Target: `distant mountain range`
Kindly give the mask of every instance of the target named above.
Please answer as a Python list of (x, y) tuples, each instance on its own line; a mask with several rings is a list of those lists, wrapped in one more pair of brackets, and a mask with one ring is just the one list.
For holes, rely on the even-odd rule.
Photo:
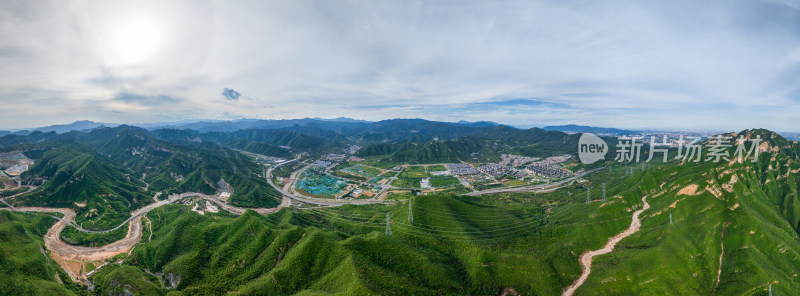
[(72, 131), (89, 131), (96, 128), (101, 127), (114, 127), (119, 126), (119, 124), (111, 123), (103, 123), (86, 120), (76, 121), (68, 124), (64, 124), (54, 125), (36, 128), (8, 131), (0, 131), (0, 136), (9, 134), (26, 135), (31, 133), (35, 131), (48, 132), (55, 132), (60, 134)]
[(595, 127), (570, 124), (571, 125), (547, 126), (543, 127), (542, 130), (559, 131), (569, 133), (588, 133), (608, 135), (628, 135), (637, 134), (637, 131), (628, 130), (613, 128)]
[[(440, 122), (417, 119), (392, 119), (380, 121), (369, 121), (342, 117), (329, 119), (323, 118), (284, 119), (249, 119), (227, 120), (188, 120), (172, 122), (150, 123), (137, 123), (129, 125), (139, 127), (149, 130), (167, 129), (190, 130), (201, 132), (229, 132), (250, 129), (296, 129), (300, 127), (322, 129), (341, 133), (350, 130), (362, 130), (366, 128), (382, 126), (387, 122), (395, 121), (416, 122), (434, 122), (449, 126), (470, 127), (490, 127), (503, 126), (502, 124), (490, 121), (476, 121)], [(54, 132), (61, 134), (73, 131), (87, 132), (102, 127), (116, 127), (121, 124), (83, 120), (65, 124), (61, 124), (28, 129), (8, 130), (0, 130), (0, 136), (12, 134), (17, 135), (27, 135), (35, 131), (45, 132)], [(567, 133), (589, 133), (614, 136), (639, 134), (645, 131), (569, 124), (565, 125), (547, 126), (540, 128), (549, 131), (559, 131)], [(800, 140), (800, 133), (792, 132), (780, 132), (785, 138), (796, 141)], [(409, 126), (414, 134), (418, 132)], [(520, 130), (528, 128), (515, 127)]]
[[(128, 125), (152, 130), (163, 129), (177, 129), (182, 130), (189, 129), (202, 132), (227, 132), (248, 129), (280, 129), (295, 126), (324, 125), (329, 129), (335, 129), (339, 130), (346, 127), (363, 126), (377, 122), (341, 117), (329, 119), (323, 118), (283, 119), (276, 120), (268, 119), (210, 120), (190, 120), (173, 122), (151, 123), (136, 123)], [(115, 127), (121, 125), (117, 123), (108, 123), (82, 120), (66, 124), (61, 124), (35, 128), (10, 130), (0, 130), (0, 136), (9, 134), (26, 135), (34, 131), (64, 133), (72, 131), (89, 131), (101, 127)], [(463, 121), (448, 124), (470, 127), (488, 127), (501, 125), (495, 122), (483, 121), (471, 122)]]

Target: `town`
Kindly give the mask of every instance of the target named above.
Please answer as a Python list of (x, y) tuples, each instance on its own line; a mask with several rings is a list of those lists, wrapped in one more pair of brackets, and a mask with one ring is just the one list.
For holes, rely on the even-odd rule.
[[(495, 163), (481, 162), (470, 163), (400, 164), (388, 166), (378, 161), (353, 156), (358, 150), (360, 146), (350, 146), (340, 154), (327, 154), (317, 158), (308, 157), (285, 167), (273, 177), (276, 184), (288, 189), (292, 193), (311, 198), (321, 198), (344, 201), (362, 199), (401, 199), (411, 196), (442, 192), (458, 194), (473, 193), (485, 190), (509, 189), (553, 183), (583, 173), (582, 169), (575, 171), (569, 169), (576, 162), (571, 155), (558, 155), (545, 158), (503, 154), (500, 161)], [(287, 163), (288, 159), (260, 156), (255, 158), (268, 167)]]

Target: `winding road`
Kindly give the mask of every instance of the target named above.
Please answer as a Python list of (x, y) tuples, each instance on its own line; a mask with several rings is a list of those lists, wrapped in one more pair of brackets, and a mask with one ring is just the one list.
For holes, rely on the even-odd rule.
[(641, 213), (650, 208), (650, 204), (646, 201), (647, 195), (641, 198), (644, 205), (641, 209), (633, 212), (631, 225), (624, 231), (610, 238), (604, 247), (600, 249), (586, 252), (579, 257), (580, 262), (582, 266), (582, 274), (576, 281), (563, 292), (562, 296), (572, 296), (579, 287), (583, 285), (591, 272), (592, 257), (610, 253), (621, 240), (639, 231), (641, 224), (641, 220), (639, 217)]
[[(85, 270), (85, 262), (105, 261), (117, 255), (128, 252), (142, 239), (142, 217), (151, 211), (159, 207), (177, 202), (188, 197), (197, 197), (213, 203), (225, 210), (239, 216), (248, 210), (252, 210), (262, 215), (274, 213), (285, 207), (291, 206), (293, 201), (321, 206), (339, 206), (347, 204), (359, 205), (372, 204), (383, 204), (394, 203), (390, 201), (372, 199), (362, 200), (336, 200), (316, 198), (305, 196), (292, 192), (291, 187), (299, 175), (306, 167), (291, 174), (285, 188), (280, 188), (273, 183), (271, 173), (273, 169), (300, 159), (296, 158), (267, 168), (265, 175), (269, 185), (281, 193), (282, 197), (281, 203), (275, 208), (242, 208), (230, 205), (222, 201), (216, 196), (193, 192), (173, 194), (162, 200), (157, 199), (161, 192), (155, 193), (153, 198), (156, 202), (132, 211), (130, 217), (115, 227), (105, 230), (87, 230), (74, 223), (76, 213), (70, 208), (15, 207), (5, 200), (37, 189), (31, 186), (27, 191), (0, 199), (8, 207), (1, 209), (25, 213), (39, 212), (44, 213), (61, 213), (63, 217), (51, 215), (57, 221), (44, 236), (44, 242), (47, 249), (51, 252), (51, 256), (70, 276), (74, 281), (87, 281), (87, 275), (94, 271)], [(71, 226), (80, 231), (88, 233), (107, 233), (123, 227), (127, 222), (128, 230), (125, 237), (110, 244), (98, 247), (87, 247), (70, 245), (61, 240), (60, 235), (66, 226)], [(584, 272), (575, 284), (568, 289), (564, 295), (571, 295), (585, 280), (590, 271), (592, 256), (610, 252), (618, 241), (638, 230), (640, 223), (637, 216), (649, 207), (644, 197), (645, 207), (641, 210), (634, 213), (633, 223), (629, 229), (611, 239), (604, 249), (590, 252), (581, 256), (581, 261), (584, 266)], [(582, 176), (593, 171), (589, 171), (585, 173), (557, 183), (535, 188), (514, 188), (511, 190), (556, 190), (559, 185), (573, 181)], [(496, 193), (491, 190), (483, 192), (475, 192), (469, 195), (475, 194)]]
[[(159, 200), (158, 197), (162, 192), (156, 193), (153, 198), (156, 202), (132, 211), (130, 217), (115, 227), (104, 230), (87, 230), (74, 223), (76, 213), (70, 208), (22, 207), (16, 207), (5, 200), (37, 189), (32, 186), (26, 191), (0, 199), (7, 207), (1, 209), (24, 213), (59, 213), (64, 216), (49, 215), (58, 221), (49, 229), (44, 238), (45, 247), (51, 252), (51, 256), (70, 276), (74, 281), (86, 281), (87, 275), (93, 272), (84, 269), (84, 262), (105, 261), (117, 255), (128, 252), (142, 239), (142, 217), (152, 210), (165, 205), (174, 203), (188, 197), (197, 197), (213, 203), (225, 210), (236, 215), (241, 215), (248, 210), (252, 210), (262, 215), (274, 213), (285, 207), (292, 206), (292, 199), (303, 203), (314, 204), (320, 206), (339, 206), (347, 204), (364, 204), (387, 203), (386, 201), (372, 200), (346, 201), (337, 201), (307, 197), (296, 194), (289, 193), (289, 188), (280, 188), (273, 184), (271, 177), (271, 171), (276, 167), (299, 160), (298, 158), (267, 168), (266, 177), (270, 185), (281, 193), (282, 197), (281, 203), (276, 208), (242, 208), (230, 205), (220, 200), (217, 196), (194, 192), (190, 192), (171, 195), (165, 199)], [(66, 226), (71, 226), (80, 231), (88, 233), (108, 233), (123, 227), (127, 222), (128, 230), (125, 237), (110, 244), (98, 247), (87, 247), (70, 245), (61, 240), (60, 235)], [(291, 174), (289, 186), (301, 170)]]
[[(119, 254), (126, 253), (142, 239), (142, 227), (141, 218), (152, 210), (165, 205), (174, 203), (188, 197), (198, 197), (214, 203), (223, 209), (239, 216), (248, 210), (252, 210), (262, 215), (273, 213), (292, 204), (285, 198), (276, 208), (241, 208), (224, 203), (215, 196), (192, 192), (178, 194), (173, 194), (164, 199), (131, 212), (131, 217), (115, 227), (107, 230), (99, 231), (86, 230), (74, 224), (74, 218), (76, 214), (72, 209), (64, 208), (24, 207), (15, 207), (1, 198), (0, 200), (9, 207), (3, 209), (25, 213), (37, 212), (50, 213), (61, 213), (63, 217), (51, 216), (58, 221), (49, 229), (44, 238), (45, 247), (51, 252), (51, 256), (70, 276), (73, 280), (80, 281), (86, 280), (86, 274), (91, 271), (84, 270), (84, 262), (101, 261), (109, 259)], [(60, 239), (60, 234), (67, 225), (74, 227), (80, 231), (94, 233), (104, 233), (112, 231), (124, 226), (127, 222), (128, 231), (125, 237), (110, 244), (98, 247), (71, 246)]]
[(374, 199), (350, 200), (341, 200), (318, 198), (306, 196), (292, 192), (291, 188), (300, 173), (312, 165), (308, 165), (296, 171), (291, 174), (284, 188), (277, 186), (272, 179), (272, 170), (288, 163), (297, 161), (301, 158), (296, 158), (270, 167), (266, 171), (265, 175), (270, 186), (271, 186), (282, 194), (284, 198), (289, 198), (294, 201), (321, 206), (330, 206), (328, 207), (347, 205), (345, 204), (357, 205), (380, 204), (391, 204), (395, 201), (390, 201)]
[(517, 187), (507, 188), (489, 189), (480, 191), (476, 191), (462, 194), (468, 196), (476, 196), (480, 195), (489, 194), (509, 192), (527, 192), (542, 193), (551, 192), (564, 187), (565, 184), (573, 182), (584, 176), (597, 171), (606, 168), (602, 167), (600, 168), (596, 168), (563, 180), (555, 183), (539, 185), (535, 186)]

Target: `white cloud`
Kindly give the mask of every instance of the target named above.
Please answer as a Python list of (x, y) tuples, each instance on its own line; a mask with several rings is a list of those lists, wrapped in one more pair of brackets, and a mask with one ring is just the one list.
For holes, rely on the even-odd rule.
[[(631, 121), (621, 126), (738, 125), (794, 130), (797, 122), (774, 120), (796, 115), (800, 99), (797, 85), (800, 11), (784, 7), (795, 2), (719, 1), (669, 1), (664, 3), (633, 1), (268, 1), (223, 2), (209, 1), (54, 1), (50, 2), (4, 1), (0, 6), (0, 110), (29, 116), (0, 116), (0, 126), (8, 128), (99, 117), (107, 121), (138, 122), (192, 118), (269, 117), (273, 118), (350, 116), (360, 118), (421, 117), (446, 120), (460, 116), (446, 109), (461, 110), (472, 120), (483, 119), (515, 124), (568, 122), (609, 125), (618, 124), (610, 120), (627, 114)], [(525, 109), (527, 114), (503, 105), (481, 110), (456, 107), (515, 98), (532, 98), (575, 108)], [(181, 102), (153, 105), (112, 101), (120, 93), (181, 98)], [(142, 56), (116, 47), (126, 29), (137, 39), (155, 43), (143, 47), (152, 52)], [(235, 105), (219, 98), (223, 87), (246, 93)], [(145, 21), (144, 28), (158, 27), (158, 38), (148, 38), (129, 26)], [(757, 117), (736, 113), (754, 109), (762, 111)], [(137, 62), (117, 62), (121, 52)], [(53, 115), (58, 108), (79, 111)], [(377, 106), (367, 110), (355, 106)]]

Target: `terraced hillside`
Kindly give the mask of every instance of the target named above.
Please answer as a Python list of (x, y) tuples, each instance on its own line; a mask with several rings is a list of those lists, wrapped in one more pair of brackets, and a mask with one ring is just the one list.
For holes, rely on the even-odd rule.
[[(611, 252), (593, 257), (591, 270), (574, 295), (766, 295), (770, 284), (775, 295), (789, 295), (800, 289), (800, 237), (798, 233), (798, 179), (800, 146), (766, 130), (753, 130), (740, 133), (734, 141), (762, 137), (758, 161), (684, 162), (677, 160), (645, 166), (628, 166), (606, 161), (606, 168), (556, 191), (536, 194), (520, 192), (469, 197), (444, 194), (420, 196), (392, 205), (345, 206), (332, 208), (283, 209), (277, 213), (263, 216), (250, 211), (238, 217), (223, 211), (201, 215), (180, 204), (161, 207), (146, 214), (147, 228), (142, 240), (129, 255), (124, 254), (89, 277), (95, 288), (91, 294), (184, 295), (329, 295), (499, 295), (506, 293), (524, 295), (559, 295), (583, 273), (579, 258), (586, 252), (603, 248), (611, 238), (630, 227), (633, 212), (641, 211), (641, 228), (619, 241)], [(11, 238), (25, 232), (21, 245), (33, 247), (43, 234), (49, 219), (15, 214), (2, 216), (13, 223)], [(65, 276), (56, 277), (45, 266), (14, 275), (9, 285), (31, 276), (59, 294), (77, 291)], [(206, 148), (219, 153), (214, 163), (236, 167), (237, 176), (247, 176), (231, 150)], [(184, 178), (202, 184), (214, 165), (201, 163)], [(131, 164), (139, 160), (100, 154), (91, 160), (113, 167), (121, 162)], [(154, 160), (141, 168), (186, 164), (174, 156), (162, 158), (152, 155)], [(0, 262), (7, 262), (18, 252), (12, 245), (4, 245)], [(148, 142), (177, 152), (188, 147), (164, 142)], [(223, 177), (236, 189), (252, 181)], [(602, 183), (606, 188), (607, 201), (603, 201)], [(43, 153), (43, 159), (50, 157), (53, 150)], [(57, 167), (66, 171), (68, 161)], [(643, 209), (645, 199), (651, 207)]]

